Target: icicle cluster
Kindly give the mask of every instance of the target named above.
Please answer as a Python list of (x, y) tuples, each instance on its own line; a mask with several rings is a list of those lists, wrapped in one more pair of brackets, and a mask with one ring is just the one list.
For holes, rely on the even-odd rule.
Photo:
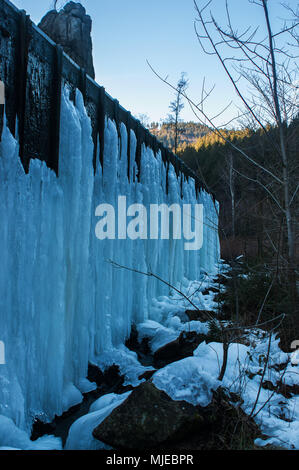
[[(12, 418), (19, 428), (29, 431), (34, 415), (47, 420), (81, 400), (80, 386), (87, 373), (88, 362), (99, 356), (101, 352), (123, 342), (130, 332), (132, 322), (140, 322), (153, 317), (151, 306), (152, 299), (169, 294), (169, 288), (156, 280), (130, 271), (115, 268), (106, 260), (113, 260), (121, 265), (143, 271), (151, 271), (173, 284), (189, 279), (198, 279), (202, 270), (211, 272), (219, 258), (219, 246), (217, 230), (217, 214), (210, 195), (202, 191), (197, 199), (193, 180), (183, 181), (181, 199), (181, 182), (170, 164), (168, 179), (168, 195), (166, 191), (166, 170), (160, 155), (143, 145), (141, 158), (140, 181), (134, 177), (137, 170), (135, 162), (136, 140), (134, 133), (129, 136), (131, 140), (130, 168), (128, 168), (126, 127), (122, 124), (119, 137), (115, 124), (107, 119), (105, 134), (104, 164), (102, 169), (98, 157), (96, 175), (93, 168), (93, 145), (90, 120), (86, 113), (81, 94), (77, 92), (76, 105), (70, 101), (67, 88), (62, 93), (59, 178), (40, 160), (31, 160), (29, 174), (25, 174), (18, 155), (18, 142), (12, 137), (5, 123), (0, 146), (0, 216), (1, 220), (0, 241), (0, 340), (4, 342), (6, 365), (0, 365), (0, 414)], [(204, 203), (204, 243), (202, 249), (196, 252), (184, 250), (184, 240), (98, 240), (95, 235), (96, 218), (94, 209), (103, 202), (116, 206), (119, 194), (127, 196), (127, 204), (139, 203)]]

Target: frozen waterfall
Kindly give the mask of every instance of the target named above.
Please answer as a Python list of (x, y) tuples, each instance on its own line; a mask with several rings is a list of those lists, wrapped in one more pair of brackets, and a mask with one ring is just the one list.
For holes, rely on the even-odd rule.
[[(122, 265), (142, 271), (150, 270), (171, 283), (176, 285), (185, 279), (198, 279), (202, 271), (212, 272), (219, 258), (219, 245), (217, 227), (217, 214), (211, 196), (202, 190), (197, 198), (193, 179), (180, 181), (170, 163), (168, 178), (168, 195), (166, 191), (166, 170), (160, 154), (143, 145), (139, 180), (133, 176), (138, 172), (135, 162), (136, 140), (133, 131), (128, 137), (125, 125), (120, 125), (119, 136), (114, 122), (107, 120), (105, 131), (103, 169), (98, 158), (95, 176), (93, 165), (93, 143), (90, 119), (87, 115), (81, 94), (77, 92), (75, 105), (69, 98), (69, 93), (66, 88), (62, 91), (59, 178), (40, 160), (31, 160), (29, 174), (25, 174), (18, 155), (18, 143), (10, 133), (5, 122), (0, 147), (0, 339), (5, 345), (5, 365), (0, 365), (0, 414), (12, 419), (18, 427), (29, 432), (34, 415), (48, 421), (81, 399), (80, 384), (87, 374), (88, 362), (95, 360), (104, 351), (123, 342), (129, 334), (132, 322), (142, 322), (148, 318), (159, 321), (151, 307), (152, 299), (169, 294), (169, 288), (156, 280), (133, 272), (113, 267), (107, 260), (113, 260)], [(103, 202), (116, 206), (119, 195), (125, 195), (128, 204), (139, 203), (146, 204), (199, 203), (204, 204), (204, 226), (203, 247), (198, 251), (184, 251), (184, 240), (98, 240), (95, 235), (97, 219), (95, 212), (97, 206)], [(128, 169), (127, 148), (127, 138), (131, 140), (130, 168)]]

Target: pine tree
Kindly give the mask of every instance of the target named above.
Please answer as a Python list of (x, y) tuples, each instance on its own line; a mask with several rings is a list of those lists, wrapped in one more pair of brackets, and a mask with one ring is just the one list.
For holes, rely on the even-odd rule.
[(183, 95), (186, 90), (188, 86), (188, 81), (186, 78), (186, 74), (182, 71), (181, 77), (177, 84), (177, 91), (175, 100), (171, 102), (169, 107), (171, 111), (168, 117), (168, 122), (174, 124), (175, 130), (174, 152), (177, 153), (178, 145), (179, 128), (180, 116), (181, 112), (184, 107), (183, 99)]

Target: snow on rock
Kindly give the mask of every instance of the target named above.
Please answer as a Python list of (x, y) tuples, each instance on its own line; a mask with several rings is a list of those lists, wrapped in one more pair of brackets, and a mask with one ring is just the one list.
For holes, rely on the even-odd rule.
[(166, 321), (166, 326), (152, 320), (148, 320), (137, 325), (138, 336), (140, 343), (143, 338), (148, 338), (151, 351), (154, 353), (167, 344), (177, 339), (183, 331), (188, 332), (193, 331), (197, 333), (204, 334), (208, 334), (208, 324), (198, 321), (190, 321), (182, 322), (180, 318), (177, 316), (170, 315)]
[(107, 407), (116, 403), (121, 399), (121, 397), (130, 396), (128, 395), (132, 392), (126, 392), (123, 394), (109, 393), (102, 396), (92, 403), (89, 409), (89, 413), (102, 410)]
[(198, 357), (188, 357), (179, 361), (172, 363), (156, 372), (153, 376), (153, 382), (155, 386), (161, 390), (164, 390), (173, 400), (184, 400), (194, 405), (207, 406), (210, 402), (212, 398), (212, 390), (217, 389), (220, 384), (209, 372), (206, 372)]
[[(299, 411), (297, 394), (287, 399), (280, 393), (260, 387), (261, 377), (267, 356), (268, 338), (256, 335), (254, 345), (250, 346), (234, 343), (229, 346), (227, 366), (224, 378), (222, 382), (217, 381), (223, 360), (223, 343), (201, 343), (194, 352), (193, 356), (173, 363), (156, 372), (153, 376), (153, 382), (160, 389), (165, 391), (172, 399), (185, 401), (206, 407), (211, 401), (212, 393), (220, 385), (239, 395), (243, 402), (241, 406), (248, 415), (252, 414), (262, 431), (269, 439), (258, 439), (254, 442), (261, 447), (270, 444), (291, 449), (299, 449)], [(270, 350), (269, 365), (266, 369), (263, 382), (269, 381), (275, 386), (280, 380), (289, 385), (298, 384), (299, 367), (291, 365), (289, 355), (281, 351), (278, 346), (279, 338), (273, 338)], [(289, 360), (286, 370), (278, 371), (272, 366), (283, 364)]]
[(288, 384), (286, 385), (294, 386), (294, 385), (299, 387), (299, 365), (292, 365), (291, 362), (289, 362), (285, 373), (283, 379), (284, 383)]
[(0, 451), (18, 451), (23, 449), (21, 449), (11, 447), (0, 447)]
[[(227, 366), (223, 382), (223, 385), (234, 391), (237, 391), (232, 389), (238, 385), (238, 380), (249, 361), (250, 355), (249, 348), (243, 344), (235, 343), (229, 344)], [(202, 363), (202, 368), (215, 378), (219, 376), (223, 360), (223, 343), (212, 342), (210, 343), (203, 342), (194, 350), (193, 355)]]
[(195, 320), (182, 322), (180, 318), (176, 316), (169, 316), (166, 322), (166, 325), (170, 328), (172, 328), (180, 332), (189, 332), (193, 331), (199, 334), (204, 334), (204, 335), (208, 334), (209, 329), (208, 322), (203, 322)]
[(93, 430), (118, 406), (124, 402), (131, 392), (127, 392), (119, 395), (113, 393), (105, 395), (92, 404), (89, 413), (83, 416), (74, 422), (70, 428), (65, 448), (65, 450), (109, 450), (111, 447), (94, 438), (92, 434)]
[(175, 340), (179, 337), (180, 333), (172, 328), (168, 328), (164, 326), (159, 323), (152, 320), (148, 320), (144, 322), (137, 325), (138, 337), (139, 341), (142, 341), (143, 338), (148, 338), (150, 347), (152, 352), (156, 351), (165, 345)]
[[(203, 292), (207, 289), (213, 287), (219, 288), (218, 284), (214, 281), (213, 277), (216, 273), (221, 272), (223, 268), (221, 264), (218, 263), (211, 267), (211, 275), (202, 272), (198, 273), (198, 281), (189, 281), (185, 278), (176, 286), (179, 291), (187, 297), (185, 297), (173, 289), (167, 295), (158, 297), (153, 299), (151, 309), (156, 320), (162, 323), (167, 323), (171, 317), (175, 316), (181, 319), (185, 316), (185, 311), (188, 309), (194, 309), (195, 307), (200, 310), (217, 310), (218, 305), (214, 300), (215, 295), (212, 291), (204, 294)], [(194, 305), (193, 307), (190, 301), (191, 301)]]
[(87, 379), (85, 378), (81, 378), (83, 379), (80, 379), (78, 384), (77, 387), (80, 391), (83, 395), (84, 394), (88, 393), (97, 389), (97, 385), (95, 382), (91, 382)]
[(146, 371), (153, 370), (153, 367), (146, 367), (142, 366), (138, 360), (136, 352), (131, 351), (122, 344), (117, 347), (110, 350), (105, 351), (99, 356), (98, 356), (94, 362), (100, 369), (104, 371), (113, 365), (117, 365), (119, 367), (120, 375), (123, 375), (125, 379), (123, 385), (132, 385), (133, 387), (138, 386), (141, 381), (138, 377), (145, 373)]
[(82, 402), (83, 398), (82, 393), (73, 384), (69, 383), (64, 388), (63, 392), (63, 396), (62, 407), (63, 411), (66, 411), (72, 407)]

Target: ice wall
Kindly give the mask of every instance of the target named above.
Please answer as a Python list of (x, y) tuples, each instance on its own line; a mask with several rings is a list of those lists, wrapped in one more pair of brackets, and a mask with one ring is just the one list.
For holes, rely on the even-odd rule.
[(125, 266), (144, 271), (150, 270), (175, 285), (184, 278), (197, 279), (202, 269), (210, 273), (219, 257), (219, 245), (217, 231), (217, 216), (211, 197), (205, 192), (200, 193), (196, 202), (204, 203), (204, 245), (200, 251), (184, 251), (184, 240), (98, 240), (95, 235), (96, 218), (94, 209), (102, 202), (116, 206), (118, 195), (126, 195), (128, 205), (134, 203), (196, 203), (194, 181), (182, 181), (182, 198), (180, 184), (171, 165), (169, 171), (169, 191), (166, 195), (166, 171), (159, 152), (155, 157), (152, 150), (143, 146), (142, 150), (140, 182), (134, 176), (137, 170), (135, 163), (136, 138), (131, 131), (130, 182), (128, 178), (127, 135), (125, 125), (120, 126), (120, 139), (113, 121), (107, 120), (105, 134), (104, 165), (102, 169), (98, 158), (96, 176), (93, 169), (93, 146), (90, 121), (86, 113), (81, 94), (77, 91), (76, 106), (69, 99), (69, 94), (66, 88), (62, 94), (59, 178), (39, 160), (31, 161), (29, 174), (25, 174), (18, 155), (18, 144), (4, 124), (0, 152), (0, 340), (5, 343), (6, 365), (0, 365), (0, 414), (12, 418), (18, 427), (29, 431), (33, 417), (37, 415), (46, 420), (58, 415), (80, 399), (80, 380), (86, 376), (88, 363), (107, 349), (120, 343), (128, 336), (132, 322), (139, 322), (151, 317), (151, 299), (170, 292), (168, 287), (151, 278), (113, 267), (106, 261), (111, 259)]

